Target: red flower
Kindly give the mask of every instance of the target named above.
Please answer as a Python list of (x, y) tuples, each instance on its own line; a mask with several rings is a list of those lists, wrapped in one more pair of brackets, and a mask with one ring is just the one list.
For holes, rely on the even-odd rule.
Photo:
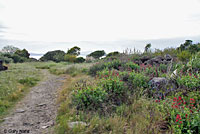
[(177, 101), (177, 99), (178, 98), (174, 97), (173, 101)]
[(182, 100), (181, 95), (180, 97), (179, 95), (178, 100)]
[(190, 103), (195, 103), (195, 99), (191, 98), (190, 99)]
[(188, 114), (186, 114), (185, 116), (187, 119)]
[(179, 106), (181, 103), (178, 103)]
[(176, 119), (180, 119), (181, 117), (178, 113)]
[(178, 122), (181, 124), (182, 124), (182, 121)]

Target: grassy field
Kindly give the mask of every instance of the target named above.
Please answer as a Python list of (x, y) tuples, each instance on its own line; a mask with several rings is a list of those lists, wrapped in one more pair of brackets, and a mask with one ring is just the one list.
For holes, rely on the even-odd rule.
[(8, 110), (10, 108), (19, 100), (23, 97), (23, 95), (27, 92), (29, 88), (36, 85), (39, 80), (40, 82), (41, 78), (41, 74), (39, 70), (35, 68), (33, 64), (31, 63), (21, 63), (17, 64), (9, 64), (8, 66), (9, 70), (0, 72), (0, 116), (4, 115)]

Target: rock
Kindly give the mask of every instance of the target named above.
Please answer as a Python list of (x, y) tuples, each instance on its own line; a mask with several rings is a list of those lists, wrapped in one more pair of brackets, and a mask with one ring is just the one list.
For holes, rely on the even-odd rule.
[(17, 113), (24, 113), (26, 110), (21, 109), (17, 109), (16, 112)]
[(167, 78), (161, 77), (154, 77), (153, 79), (149, 81), (149, 84), (151, 88), (151, 93), (152, 93), (154, 97), (160, 97), (158, 98), (162, 97), (162, 98), (167, 95), (172, 91), (176, 90), (177, 88), (176, 82), (175, 84), (174, 81), (166, 79)]
[(69, 122), (68, 125), (70, 128), (73, 128), (77, 125), (86, 126), (88, 125), (84, 122), (80, 121), (75, 121), (77, 122)]
[(165, 57), (166, 61), (171, 61), (173, 59), (171, 55), (167, 54), (163, 57)]
[(146, 62), (146, 61), (150, 60), (150, 57), (146, 56), (143, 56), (140, 60), (142, 63)]
[(43, 127), (40, 127), (44, 129), (50, 127), (48, 126), (41, 126)]
[(8, 67), (4, 66), (3, 67), (3, 62), (0, 58), (0, 71), (4, 71), (8, 69)]

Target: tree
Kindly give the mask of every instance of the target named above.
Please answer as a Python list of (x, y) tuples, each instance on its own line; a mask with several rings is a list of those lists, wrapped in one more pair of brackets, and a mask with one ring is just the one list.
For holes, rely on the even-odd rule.
[(145, 48), (145, 52), (148, 52), (151, 47), (151, 44), (150, 43), (146, 45)]
[(96, 59), (98, 59), (106, 54), (104, 50), (99, 50), (95, 51), (89, 54), (88, 56), (91, 56), (95, 58)]
[(26, 49), (22, 49), (24, 50), (18, 50), (13, 54), (19, 55), (21, 57), (29, 58), (30, 55)]
[(20, 49), (11, 45), (9, 45), (4, 47), (3, 47), (1, 51), (1, 52), (6, 53), (13, 54), (18, 50)]
[(77, 56), (80, 55), (80, 50), (82, 50), (78, 47), (76, 46), (72, 48), (67, 51), (68, 56), (69, 55), (73, 55)]
[(75, 62), (77, 63), (81, 63), (85, 62), (85, 59), (83, 57), (80, 57), (76, 58)]
[(65, 52), (60, 50), (56, 50), (54, 51), (50, 51), (43, 55), (40, 59), (42, 61), (52, 61), (59, 62), (64, 60)]
[(68, 62), (74, 62), (72, 63), (76, 62), (76, 55), (73, 55), (67, 54), (64, 56), (64, 60)]
[(108, 57), (112, 56), (116, 56), (120, 54), (118, 51), (113, 51), (115, 52), (111, 52), (106, 55)]

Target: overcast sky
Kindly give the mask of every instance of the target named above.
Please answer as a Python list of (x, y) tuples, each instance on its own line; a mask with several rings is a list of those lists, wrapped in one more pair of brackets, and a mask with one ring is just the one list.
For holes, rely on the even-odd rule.
[[(143, 43), (150, 43), (151, 40), (158, 40), (162, 41), (154, 45), (159, 47), (159, 46), (165, 38), (165, 42), (170, 39), (175, 41), (165, 45), (167, 46), (172, 46), (176, 47), (180, 42), (184, 42), (184, 40), (180, 41), (180, 39), (193, 39), (200, 42), (200, 0), (0, 0), (0, 43), (0, 49), (3, 44), (8, 44), (14, 41), (18, 41), (18, 45), (25, 48), (28, 47), (29, 51), (41, 53), (54, 49), (60, 49), (58, 44), (67, 44), (67, 46), (60, 45), (61, 49), (65, 49), (71, 47), (73, 43), (83, 47), (82, 50), (87, 51), (92, 51), (92, 50), (106, 46), (106, 50), (122, 49), (126, 46), (129, 46), (131, 40), (134, 47), (145, 47), (140, 44), (135, 43), (138, 41), (147, 41)], [(33, 42), (36, 42), (35, 46), (33, 46)], [(14, 46), (17, 43), (13, 43)]]

